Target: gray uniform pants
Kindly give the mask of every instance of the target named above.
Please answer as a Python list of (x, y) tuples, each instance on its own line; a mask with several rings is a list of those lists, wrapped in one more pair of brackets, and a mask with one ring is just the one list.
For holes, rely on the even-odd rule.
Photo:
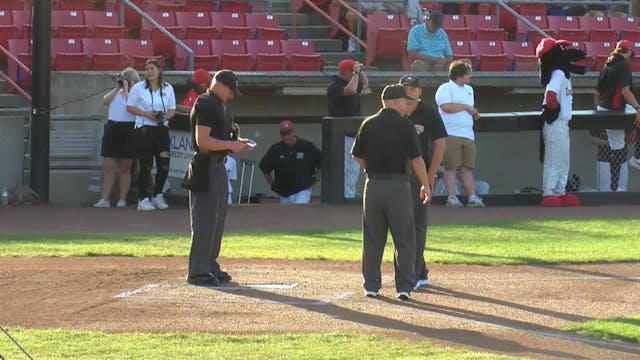
[(426, 245), (426, 239), (428, 223), (428, 205), (423, 204), (419, 197), (421, 185), (417, 176), (413, 175), (411, 177), (411, 193), (413, 205), (415, 231), (416, 243), (416, 257), (415, 270), (416, 280), (426, 279), (428, 276), (428, 269), (427, 269), (424, 257), (424, 253)]
[(375, 177), (366, 179), (363, 201), (363, 245), (362, 268), (364, 280), (364, 288), (368, 291), (378, 291), (381, 287), (381, 272), (380, 268), (386, 242), (387, 232), (391, 231), (395, 249), (394, 258), (396, 292), (411, 292), (415, 283), (415, 257), (416, 251), (413, 210), (409, 180), (379, 179)]
[(188, 277), (206, 276), (209, 272), (215, 274), (220, 272), (220, 267), (216, 260), (219, 255), (224, 228), (227, 208), (228, 186), (227, 174), (224, 163), (215, 161), (213, 156), (208, 168), (209, 182), (209, 187), (207, 192), (189, 192), (192, 242), (189, 258)]

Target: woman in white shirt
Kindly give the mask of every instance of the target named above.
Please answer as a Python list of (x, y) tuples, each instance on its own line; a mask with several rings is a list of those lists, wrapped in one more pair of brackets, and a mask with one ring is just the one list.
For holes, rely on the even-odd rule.
[(111, 206), (109, 199), (117, 174), (119, 187), (119, 199), (116, 207), (123, 208), (127, 206), (126, 199), (131, 183), (131, 175), (130, 171), (133, 161), (136, 157), (136, 141), (134, 125), (135, 121), (135, 116), (127, 111), (127, 100), (131, 86), (141, 80), (136, 69), (129, 67), (124, 69), (117, 80), (117, 86), (103, 97), (103, 104), (108, 106), (108, 120), (104, 127), (101, 148), (101, 156), (103, 156), (103, 178), (101, 199), (93, 205), (98, 208), (107, 208)]
[[(163, 186), (168, 176), (170, 151), (170, 143), (168, 121), (175, 115), (176, 103), (174, 91), (171, 85), (162, 81), (161, 67), (155, 59), (149, 59), (145, 65), (145, 80), (135, 84), (131, 90), (127, 103), (127, 110), (136, 116), (135, 126), (138, 130), (140, 171), (138, 177), (139, 198), (138, 209), (143, 211), (168, 208), (162, 193)], [(155, 158), (157, 170), (155, 178), (153, 192), (149, 187), (151, 172)]]
[(474, 106), (474, 97), (473, 88), (468, 85), (471, 77), (471, 65), (466, 60), (456, 60), (449, 67), (449, 73), (450, 81), (441, 85), (436, 92), (435, 99), (447, 132), (445, 153), (443, 161), (445, 169), (444, 178), (445, 187), (448, 197), (446, 205), (450, 207), (462, 207), (462, 204), (455, 194), (455, 182), (456, 170), (460, 167), (460, 178), (464, 189), (468, 196), (467, 207), (485, 207), (482, 199), (475, 194), (473, 175), (473, 170), (475, 166), (476, 148), (474, 140), (473, 123), (480, 118), (479, 113)]

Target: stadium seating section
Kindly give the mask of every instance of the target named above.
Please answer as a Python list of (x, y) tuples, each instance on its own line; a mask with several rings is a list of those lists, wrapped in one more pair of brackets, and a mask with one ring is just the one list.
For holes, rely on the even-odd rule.
[[(239, 71), (323, 71), (323, 58), (315, 52), (313, 40), (289, 39), (287, 31), (280, 26), (278, 16), (252, 8), (257, 2), (189, 0), (132, 0), (153, 21), (181, 40), (194, 53), (194, 67), (213, 71), (224, 67)], [(525, 17), (521, 21), (500, 7), (498, 14), (494, 3), (460, 4), (460, 13), (444, 15), (443, 27), (447, 33), (456, 59), (470, 59), (476, 71), (536, 71), (535, 46), (544, 35), (567, 39), (588, 52), (587, 63), (589, 72), (599, 70), (619, 39), (631, 40), (640, 54), (640, 29), (637, 18), (597, 16), (548, 16), (545, 4), (511, 4), (512, 8)], [(53, 0), (51, 23), (51, 62), (53, 70), (66, 71), (96, 70), (103, 71), (117, 71), (128, 65), (141, 70), (146, 59), (155, 58), (165, 63), (169, 69), (185, 70), (189, 69), (189, 57), (186, 50), (173, 42), (161, 31), (130, 8), (125, 7), (124, 24), (120, 25), (117, 0)], [(365, 66), (396, 62), (397, 68), (409, 69), (406, 54), (406, 38), (411, 27), (405, 15), (375, 13), (367, 16)], [(31, 0), (3, 0), (0, 4), (0, 44), (29, 67), (31, 62)], [(9, 76), (28, 86), (29, 76), (0, 52), (0, 61), (7, 64)], [(314, 4), (337, 20), (341, 9), (329, 0), (312, 0)], [(292, 11), (301, 11), (309, 6), (300, 0), (293, 0)], [(424, 8), (441, 9), (443, 4), (422, 2)], [(338, 31), (335, 25), (328, 36), (333, 38)], [(640, 62), (633, 62), (634, 71), (640, 70)], [(532, 24), (543, 31), (532, 30)]]

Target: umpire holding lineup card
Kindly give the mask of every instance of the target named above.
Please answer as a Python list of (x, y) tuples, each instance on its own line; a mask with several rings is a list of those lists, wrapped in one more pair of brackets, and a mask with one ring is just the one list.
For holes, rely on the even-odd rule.
[(380, 268), (388, 231), (391, 230), (395, 249), (394, 260), (395, 279), (397, 296), (400, 300), (409, 300), (411, 291), (415, 284), (415, 272), (416, 240), (415, 236), (412, 195), (409, 179), (412, 169), (421, 184), (419, 196), (424, 203), (429, 203), (431, 194), (425, 164), (421, 153), (418, 135), (414, 126), (406, 117), (409, 103), (418, 100), (408, 96), (402, 84), (387, 85), (382, 92), (383, 109), (364, 120), (359, 128), (352, 150), (353, 158), (367, 174), (363, 199), (363, 249), (362, 266), (365, 296), (376, 298), (381, 287), (381, 273)]
[(203, 191), (189, 191), (192, 237), (187, 282), (195, 285), (206, 286), (216, 286), (231, 280), (231, 276), (220, 268), (217, 259), (220, 251), (226, 216), (228, 197), (228, 183), (225, 163), (228, 152), (251, 151), (255, 146), (255, 141), (240, 138), (237, 133), (232, 136), (232, 117), (228, 103), (240, 94), (238, 77), (231, 70), (221, 70), (216, 73), (208, 90), (198, 97), (190, 114), (194, 141), (194, 148), (199, 154), (204, 153), (208, 159), (207, 189)]

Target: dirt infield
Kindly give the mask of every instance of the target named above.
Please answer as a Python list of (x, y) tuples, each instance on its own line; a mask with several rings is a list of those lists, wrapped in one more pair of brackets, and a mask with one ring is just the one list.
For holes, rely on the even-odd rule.
[[(385, 265), (381, 299), (369, 299), (362, 296), (359, 264), (347, 262), (248, 260), (222, 259), (221, 263), (235, 278), (229, 286), (213, 289), (190, 286), (184, 283), (187, 258), (147, 258), (99, 257), (95, 258), (0, 258), (0, 324), (33, 328), (66, 328), (126, 332), (133, 331), (166, 332), (184, 331), (232, 334), (338, 332), (374, 333), (439, 343), (453, 347), (546, 359), (636, 359), (640, 357), (640, 346), (579, 336), (562, 330), (567, 324), (592, 319), (637, 314), (640, 307), (640, 263), (614, 264), (527, 266), (488, 266), (432, 265), (433, 286), (414, 293), (412, 301), (405, 303), (394, 299), (392, 267)], [(189, 228), (185, 208), (151, 214), (137, 214), (134, 210), (39, 207), (0, 209), (0, 233), (152, 231), (185, 231)], [(353, 205), (330, 207), (323, 205), (283, 207), (275, 205), (232, 206), (228, 219), (229, 229), (297, 228), (330, 226), (353, 227), (359, 224), (359, 208)], [(436, 207), (431, 210), (432, 222), (466, 222), (493, 219), (639, 215), (639, 206), (569, 209), (508, 208), (466, 209), (455, 210)]]

